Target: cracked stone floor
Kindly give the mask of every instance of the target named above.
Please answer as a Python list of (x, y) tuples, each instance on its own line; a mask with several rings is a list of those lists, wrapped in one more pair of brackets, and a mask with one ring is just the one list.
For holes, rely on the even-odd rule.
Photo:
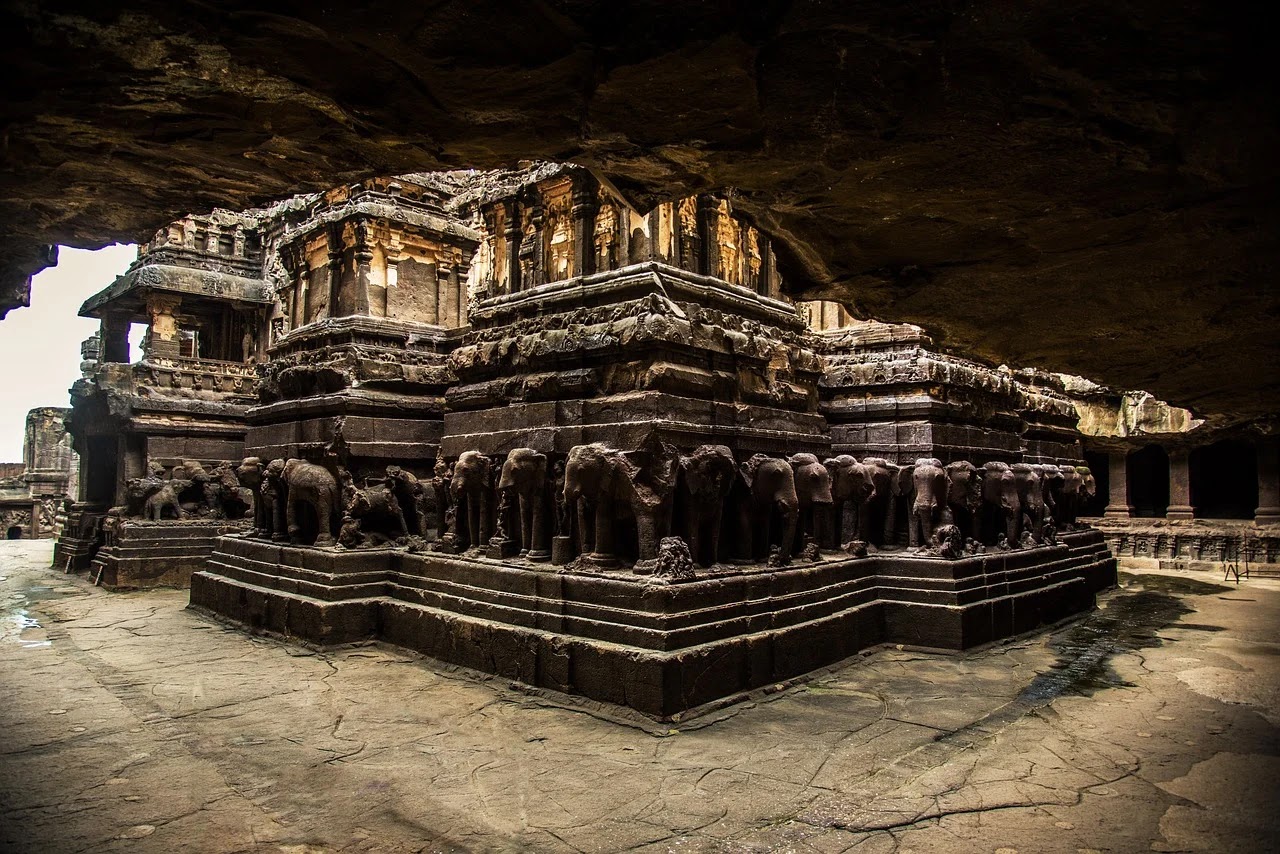
[(672, 728), (644, 726), (457, 673), (389, 647), (363, 646), (318, 653), (272, 639), (247, 636), (185, 609), (185, 590), (112, 594), (49, 568), (50, 542), (0, 542), (0, 849), (43, 852), (628, 851), (964, 852), (1280, 851), (1280, 642), (1280, 581), (1252, 579), (1225, 587), (1206, 575), (1126, 575), (1094, 614), (1054, 632), (955, 657), (884, 648), (802, 685)]

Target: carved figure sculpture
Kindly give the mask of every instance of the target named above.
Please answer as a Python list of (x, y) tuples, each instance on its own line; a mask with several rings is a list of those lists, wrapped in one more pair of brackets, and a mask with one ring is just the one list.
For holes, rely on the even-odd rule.
[(265, 489), (265, 468), (260, 457), (246, 457), (236, 469), (235, 473), (239, 483), (253, 494), (254, 522), (250, 535), (255, 537), (262, 536), (269, 537), (271, 533), (273, 508), (271, 499), (275, 493)]
[(696, 577), (693, 558), (691, 556), (689, 545), (679, 537), (665, 537), (660, 541), (657, 559), (657, 567), (654, 572), (655, 577), (676, 580), (684, 580)]
[(730, 448), (723, 445), (701, 445), (690, 454), (680, 456), (680, 470), (684, 491), (684, 520), (689, 549), (694, 561), (712, 567), (719, 559), (719, 540), (724, 504), (732, 490), (737, 474), (737, 467)]
[[(599, 443), (572, 447), (568, 456), (565, 475), (565, 502), (576, 508), (580, 537), (580, 551), (591, 555), (598, 562), (608, 562), (616, 559), (612, 528), (617, 502), (630, 507), (637, 528), (638, 560), (644, 562), (656, 560), (658, 539), (669, 526), (669, 517), (678, 468), (679, 454), (672, 446), (661, 443), (628, 454)], [(594, 518), (588, 523), (588, 511), (594, 507)]]
[(1060, 511), (1057, 505), (1057, 497), (1060, 493), (1063, 480), (1063, 476), (1057, 465), (1039, 464), (1032, 467), (1040, 477), (1041, 493), (1044, 506), (1043, 519), (1045, 523), (1057, 518)]
[(463, 548), (481, 548), (490, 535), (490, 492), (492, 480), (491, 465), (489, 458), (477, 451), (466, 451), (461, 454), (454, 466), (450, 488), (452, 496), (460, 511), (465, 513), (465, 529), (460, 518), (456, 523), (461, 530), (456, 533), (466, 533), (466, 542)]
[(1018, 490), (1012, 470), (1007, 463), (993, 461), (985, 464), (981, 470), (984, 511), (988, 519), (988, 526), (993, 534), (992, 542), (997, 543), (1002, 535), (1008, 543), (1016, 542), (1021, 509)]
[(546, 541), (546, 527), (545, 514), (547, 499), (547, 456), (530, 448), (518, 448), (510, 452), (502, 467), (498, 488), (500, 494), (507, 495), (514, 494), (518, 499), (520, 554), (534, 560), (546, 560), (551, 557)]
[(817, 544), (821, 543), (826, 535), (824, 523), (833, 504), (830, 471), (821, 464), (816, 456), (810, 453), (799, 453), (791, 456), (788, 461), (793, 470), (800, 516), (799, 527), (807, 543), (811, 539)]
[(186, 460), (181, 465), (174, 468), (173, 475), (174, 482), (183, 481), (186, 485), (178, 489), (179, 498), (187, 505), (184, 509), (214, 518), (225, 518), (225, 513), (222, 506), (222, 494), (216, 482), (198, 461)]
[[(317, 533), (314, 545), (324, 547), (333, 546), (340, 494), (337, 480), (329, 470), (319, 465), (297, 459), (290, 459), (278, 467), (278, 475), (272, 472), (278, 460), (268, 465), (268, 477), (274, 476), (284, 488), (283, 505), (285, 519), (283, 528), (287, 531), (289, 542), (295, 545), (300, 544), (301, 532), (297, 514), (298, 504), (308, 506), (316, 517)], [(281, 509), (277, 506), (276, 515), (278, 521)], [(282, 500), (278, 493), (277, 501)]]
[(224, 462), (219, 464), (211, 473), (211, 479), (219, 495), (222, 508), (226, 518), (236, 520), (244, 518), (254, 507), (254, 491), (241, 485), (235, 468), (229, 463)]
[(942, 524), (935, 528), (930, 542), (932, 550), (942, 557), (951, 560), (958, 559), (966, 554), (966, 546), (964, 538), (958, 526), (951, 524)]
[(957, 461), (945, 465), (947, 481), (947, 509), (951, 523), (957, 525), (965, 539), (978, 537), (979, 519), (982, 503), (981, 478), (976, 467), (968, 461)]
[(909, 546), (918, 547), (933, 543), (933, 530), (939, 523), (942, 508), (946, 507), (948, 494), (946, 475), (940, 460), (933, 458), (920, 458), (911, 468), (911, 478), (913, 493), (909, 529)]
[(391, 482), (384, 482), (352, 490), (345, 504), (345, 516), (359, 523), (359, 529), (366, 543), (376, 543), (395, 536), (408, 537), (409, 531), (403, 511)]
[(834, 514), (834, 543), (846, 543), (856, 539), (867, 542), (870, 534), (870, 503), (875, 492), (872, 468), (858, 462), (852, 455), (841, 455), (823, 461), (830, 475)]
[(771, 521), (775, 511), (781, 520), (781, 538), (776, 560), (781, 565), (789, 563), (795, 536), (799, 511), (799, 504), (792, 467), (785, 461), (757, 453), (739, 467), (746, 490), (741, 531), (750, 556), (754, 559), (767, 555), (769, 551)]
[[(1042, 542), (1042, 528), (1045, 516), (1045, 509), (1041, 477), (1032, 465), (1021, 463), (1011, 466), (1014, 477), (1023, 518), (1030, 521), (1031, 540), (1035, 543)], [(1011, 542), (1024, 542), (1024, 540), (1011, 537)]]

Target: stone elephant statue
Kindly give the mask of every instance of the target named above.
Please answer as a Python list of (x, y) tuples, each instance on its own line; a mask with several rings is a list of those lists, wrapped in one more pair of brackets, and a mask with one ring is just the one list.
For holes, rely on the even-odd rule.
[(514, 494), (518, 499), (520, 554), (534, 561), (544, 561), (550, 559), (550, 553), (547, 543), (547, 477), (548, 461), (546, 455), (530, 448), (518, 448), (510, 452), (502, 467), (498, 487), (500, 493)]
[(984, 464), (981, 470), (983, 504), (988, 544), (996, 544), (1000, 536), (1006, 537), (1008, 545), (1012, 547), (1016, 543), (1022, 509), (1015, 477), (1008, 463), (992, 461)]
[(833, 503), (831, 473), (812, 453), (797, 453), (787, 459), (793, 470), (799, 513), (798, 531), (802, 536), (811, 537), (820, 544), (826, 539), (825, 524)]
[(1032, 466), (1040, 477), (1041, 485), (1041, 493), (1044, 505), (1044, 521), (1047, 525), (1051, 521), (1055, 523), (1059, 520), (1061, 511), (1058, 505), (1058, 499), (1061, 494), (1064, 477), (1059, 467), (1055, 464), (1043, 464)]
[(834, 514), (833, 519), (834, 536), (828, 544), (836, 548), (855, 539), (870, 543), (871, 502), (876, 490), (873, 468), (858, 462), (852, 455), (841, 455), (825, 460), (824, 464), (830, 475)]
[(238, 481), (253, 494), (254, 520), (251, 536), (268, 538), (272, 535), (274, 510), (274, 491), (267, 488), (265, 477), (265, 468), (260, 457), (245, 457), (235, 471)]
[(719, 559), (719, 541), (724, 505), (732, 491), (737, 475), (737, 465), (730, 449), (723, 445), (701, 445), (688, 455), (681, 455), (679, 462), (684, 501), (684, 524), (692, 559), (704, 566), (713, 566)]
[(402, 511), (408, 535), (421, 536), (425, 534), (425, 527), (423, 507), (425, 488), (415, 474), (396, 465), (388, 465), (386, 469), (386, 483), (395, 495)]
[(947, 496), (946, 507), (950, 522), (960, 530), (962, 537), (976, 539), (980, 537), (980, 516), (982, 505), (981, 478), (980, 472), (971, 462), (961, 460), (949, 463), (944, 467), (947, 479)]
[[(882, 524), (873, 528), (870, 520), (868, 526), (869, 542), (883, 546), (890, 546), (895, 544), (897, 538), (898, 508), (902, 498), (901, 467), (882, 458), (866, 457), (861, 462), (870, 474), (874, 490), (869, 507), (869, 512), (881, 518)], [(906, 482), (909, 489), (909, 475)]]
[(340, 492), (337, 479), (332, 472), (320, 465), (297, 459), (282, 460), (276, 459), (268, 465), (266, 475), (276, 492), (274, 499), (273, 539), (282, 540), (281, 532), (287, 532), (288, 541), (295, 545), (301, 544), (302, 531), (297, 512), (300, 504), (308, 507), (314, 515), (317, 531), (314, 546), (325, 547), (334, 545), (340, 502)]
[(163, 480), (152, 477), (129, 479), (126, 484), (126, 513), (151, 521), (160, 522), (168, 510), (176, 520), (190, 518), (190, 513), (183, 508), (179, 500), (179, 494), (189, 483), (184, 480)]
[(466, 544), (459, 544), (463, 548), (481, 548), (491, 535), (492, 518), (491, 514), (492, 464), (488, 457), (477, 451), (466, 451), (461, 454), (454, 466), (449, 486), (457, 512), (461, 515), (465, 513), (465, 527), (461, 517), (455, 520), (459, 535), (465, 535)]
[(919, 548), (931, 545), (935, 528), (942, 522), (942, 514), (947, 505), (948, 493), (946, 473), (940, 460), (933, 458), (920, 458), (909, 468), (912, 490), (909, 521), (908, 542), (909, 547)]
[(738, 468), (747, 493), (741, 507), (741, 531), (747, 554), (752, 559), (767, 557), (775, 514), (781, 521), (781, 532), (779, 550), (775, 562), (781, 566), (789, 563), (795, 538), (799, 512), (799, 500), (795, 486), (794, 471), (788, 462), (757, 453)]
[[(1039, 543), (1043, 541), (1042, 534), (1046, 514), (1041, 475), (1032, 464), (1018, 463), (1011, 467), (1015, 482), (1021, 509), (1019, 533), (1024, 530), (1029, 530), (1033, 541)], [(1011, 539), (1010, 544), (1017, 542)]]
[[(566, 504), (574, 508), (577, 515), (581, 554), (590, 554), (594, 562), (606, 565), (617, 561), (613, 524), (619, 504), (630, 509), (636, 523), (638, 552), (637, 572), (656, 563), (659, 540), (669, 528), (672, 500), (679, 467), (679, 455), (674, 447), (660, 442), (628, 454), (600, 443), (572, 447), (566, 461), (564, 496)], [(595, 512), (589, 520), (588, 511), (592, 507)]]

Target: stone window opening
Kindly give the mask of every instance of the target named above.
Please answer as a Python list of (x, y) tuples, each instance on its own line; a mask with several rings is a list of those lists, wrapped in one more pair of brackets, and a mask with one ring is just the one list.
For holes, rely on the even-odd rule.
[(183, 328), (178, 330), (178, 336), (179, 356), (189, 358), (198, 358), (199, 342), (199, 334), (198, 329)]
[(15, 525), (8, 528), (6, 534), (6, 539), (11, 540), (18, 540), (23, 538), (23, 529), (19, 526)]

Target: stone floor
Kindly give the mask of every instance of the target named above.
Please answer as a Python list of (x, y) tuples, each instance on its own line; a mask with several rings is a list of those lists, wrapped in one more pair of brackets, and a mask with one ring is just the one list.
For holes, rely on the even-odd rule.
[(1280, 849), (1280, 642), (1280, 580), (1250, 580), (1224, 587), (1208, 575), (1126, 575), (1095, 614), (1055, 632), (956, 657), (885, 648), (806, 684), (667, 730), (459, 674), (390, 648), (366, 646), (321, 653), (237, 632), (185, 610), (185, 591), (110, 594), (48, 568), (48, 542), (4, 542), (0, 547), (0, 844), (4, 851), (236, 852), (427, 851), (673, 851), (922, 852), (1259, 851)]

